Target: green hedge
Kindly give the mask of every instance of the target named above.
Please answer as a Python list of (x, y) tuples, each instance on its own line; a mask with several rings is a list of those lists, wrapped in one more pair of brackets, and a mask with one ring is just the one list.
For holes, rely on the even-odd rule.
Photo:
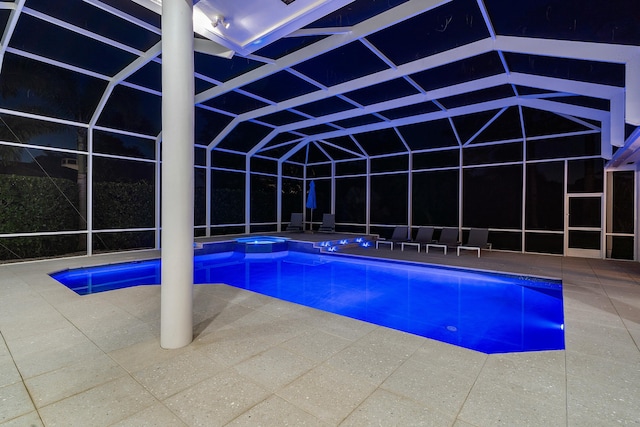
[(105, 229), (155, 227), (155, 190), (154, 185), (144, 181), (132, 182), (98, 182), (94, 183), (93, 201), (94, 205), (93, 215), (93, 229)]
[(76, 182), (58, 178), (8, 175), (0, 175), (0, 233), (11, 233), (79, 230), (79, 215), (76, 211), (78, 202), (78, 192)]
[[(0, 175), (0, 234), (86, 230), (85, 221), (81, 220), (78, 211), (79, 192), (76, 182), (67, 179), (43, 177), (8, 175)], [(132, 183), (110, 182), (94, 183), (94, 228), (122, 228), (153, 227), (155, 216), (155, 190), (153, 184), (142, 181)], [(23, 259), (66, 255), (80, 252), (85, 253), (86, 235), (69, 236), (12, 237), (0, 239), (0, 260)], [(111, 233), (98, 240), (99, 249), (104, 250), (130, 249), (149, 246), (149, 233)]]
[(76, 254), (81, 255), (86, 255), (86, 250), (77, 248), (84, 246), (86, 242), (86, 235), (80, 235), (41, 236), (33, 237), (18, 237), (4, 238), (0, 239), (0, 261), (13, 260), (19, 260), (65, 256)]

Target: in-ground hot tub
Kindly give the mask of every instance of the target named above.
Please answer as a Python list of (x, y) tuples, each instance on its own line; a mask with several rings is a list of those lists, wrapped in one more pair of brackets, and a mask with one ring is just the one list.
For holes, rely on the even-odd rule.
[(288, 238), (273, 236), (252, 236), (248, 237), (237, 238), (235, 252), (252, 253), (268, 253), (284, 251), (288, 250)]

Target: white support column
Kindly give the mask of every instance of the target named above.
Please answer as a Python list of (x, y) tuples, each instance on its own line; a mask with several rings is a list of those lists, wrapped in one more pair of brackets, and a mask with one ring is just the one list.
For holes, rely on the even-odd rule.
[(277, 177), (276, 192), (277, 190), (276, 199), (276, 210), (277, 232), (282, 232), (282, 191), (283, 179), (282, 174), (283, 169), (281, 160), (279, 160), (277, 164)]
[[(624, 146), (625, 140), (625, 97), (629, 95), (621, 92), (612, 97), (610, 101), (610, 125), (609, 148), (608, 146), (609, 154), (612, 151), (611, 146), (621, 147)], [(611, 153), (609, 155), (608, 159), (611, 159)]]
[(523, 152), (522, 168), (521, 207), (521, 252), (524, 253), (526, 246), (526, 209), (527, 187), (527, 139), (523, 137), (523, 144), (522, 148)]
[(616, 172), (604, 170), (604, 196), (602, 201), (603, 207), (603, 222), (602, 220), (603, 228), (601, 235), (601, 243), (603, 258), (611, 258), (612, 251), (612, 247), (609, 243), (608, 233), (613, 232), (613, 175)]
[(210, 238), (211, 234), (211, 219), (212, 205), (211, 207), (212, 200), (211, 196), (212, 190), (212, 182), (211, 171), (212, 161), (211, 163), (212, 150), (206, 148), (206, 182), (205, 186), (206, 214), (206, 232), (205, 236)]
[(365, 232), (367, 235), (371, 234), (371, 223), (370, 214), (371, 192), (371, 161), (369, 156), (367, 156), (366, 161), (366, 200), (365, 221), (366, 223)]
[[(86, 228), (87, 232), (86, 241), (86, 254), (89, 256), (93, 255), (93, 153), (93, 141), (94, 129), (91, 125), (88, 130), (87, 141), (88, 144), (87, 149), (86, 174), (86, 189), (85, 189), (87, 196), (85, 201), (86, 205)], [(79, 157), (82, 154), (78, 154)]]
[(634, 234), (634, 254), (633, 261), (639, 261), (640, 257), (639, 255), (640, 251), (640, 240), (639, 233), (640, 229), (639, 220), (640, 215), (638, 205), (640, 198), (640, 176), (637, 170), (635, 170), (634, 177), (635, 188), (634, 195)]
[(408, 150), (408, 171), (407, 202), (407, 222), (409, 229), (409, 237), (411, 237), (413, 232), (412, 228), (414, 224), (413, 223), (413, 152)]
[(163, 0), (162, 5), (162, 126), (162, 226), (161, 344), (163, 348), (174, 349), (189, 345), (193, 338), (193, 237), (194, 213), (194, 93), (193, 2), (184, 0)]
[(640, 54), (636, 53), (628, 60), (626, 67), (625, 79), (626, 95), (626, 106), (625, 113), (626, 121), (636, 126), (640, 126), (640, 99), (637, 95), (640, 91)]
[(245, 161), (245, 224), (245, 233), (248, 234), (251, 232), (251, 169), (251, 157), (247, 154)]
[(155, 180), (156, 184), (155, 189), (155, 218), (154, 223), (156, 231), (155, 238), (155, 249), (160, 250), (161, 246), (161, 208), (160, 203), (162, 199), (161, 192), (162, 185), (161, 184), (162, 179), (161, 174), (161, 134), (156, 138), (155, 145)]
[[(309, 188), (307, 179), (308, 173), (307, 175), (308, 167), (308, 156), (309, 146), (310, 142), (307, 142), (305, 148), (305, 158), (303, 172), (303, 198), (302, 202), (303, 216), (303, 230), (306, 231), (306, 226), (308, 217), (307, 216), (306, 199), (307, 201), (307, 189)], [(309, 231), (313, 231), (313, 225), (311, 222)], [(310, 223), (313, 218), (309, 218)]]
[(523, 160), (522, 164), (523, 170), (522, 199), (521, 232), (521, 247), (520, 252), (525, 254), (527, 241), (526, 236), (526, 208), (527, 188), (526, 173), (528, 157), (527, 156), (527, 146), (528, 140), (524, 125), (522, 106), (518, 105), (518, 113), (523, 144)]
[(330, 212), (335, 215), (336, 211), (336, 164), (334, 160), (332, 160), (331, 163), (331, 210)]
[(459, 171), (458, 200), (458, 229), (460, 234), (459, 236), (460, 240), (462, 236), (461, 233), (463, 223), (463, 219), (464, 189), (464, 171), (463, 164), (464, 166), (463, 157), (463, 148), (460, 144), (459, 151), (459, 166), (458, 173)]

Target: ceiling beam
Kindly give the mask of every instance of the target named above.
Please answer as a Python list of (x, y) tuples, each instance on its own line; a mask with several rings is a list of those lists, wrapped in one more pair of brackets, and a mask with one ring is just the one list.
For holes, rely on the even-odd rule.
[(495, 43), (495, 48), (501, 51), (572, 59), (623, 64), (625, 68), (625, 86), (627, 95), (625, 102), (625, 121), (640, 127), (640, 47), (634, 46), (575, 41), (503, 36), (497, 36)]
[(11, 10), (9, 16), (5, 25), (4, 31), (0, 40), (0, 72), (2, 69), (3, 60), (9, 44), (9, 42), (12, 36), (23, 8), (26, 0), (19, 0), (14, 3), (1, 3), (0, 6), (9, 6), (2, 9), (7, 9)]
[(349, 33), (336, 34), (328, 37), (279, 59), (273, 64), (267, 64), (226, 82), (222, 85), (206, 90), (196, 95), (196, 103), (200, 103), (265, 77), (331, 50), (354, 41), (387, 27), (447, 3), (452, 0), (421, 0), (407, 2), (371, 18), (353, 27)]
[(142, 54), (119, 72), (110, 80), (99, 102), (94, 111), (89, 123), (93, 127), (97, 122), (104, 109), (105, 106), (115, 86), (123, 81), (131, 75), (160, 55), (161, 51), (161, 42), (158, 43)]

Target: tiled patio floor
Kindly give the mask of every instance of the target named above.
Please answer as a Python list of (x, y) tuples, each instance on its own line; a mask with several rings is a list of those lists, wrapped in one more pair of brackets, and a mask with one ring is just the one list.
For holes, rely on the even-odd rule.
[(354, 248), (353, 254), (390, 257), (563, 278), (564, 291), (566, 351), (488, 355), (281, 301), (223, 285), (194, 287), (195, 339), (186, 349), (166, 350), (159, 348), (159, 286), (143, 286), (80, 297), (48, 277), (47, 273), (69, 267), (158, 256), (154, 251), (0, 265), (0, 426), (10, 426), (305, 426), (542, 426), (603, 426), (640, 424), (640, 264), (634, 263), (493, 252), (484, 252), (479, 260), (471, 251), (462, 256)]

